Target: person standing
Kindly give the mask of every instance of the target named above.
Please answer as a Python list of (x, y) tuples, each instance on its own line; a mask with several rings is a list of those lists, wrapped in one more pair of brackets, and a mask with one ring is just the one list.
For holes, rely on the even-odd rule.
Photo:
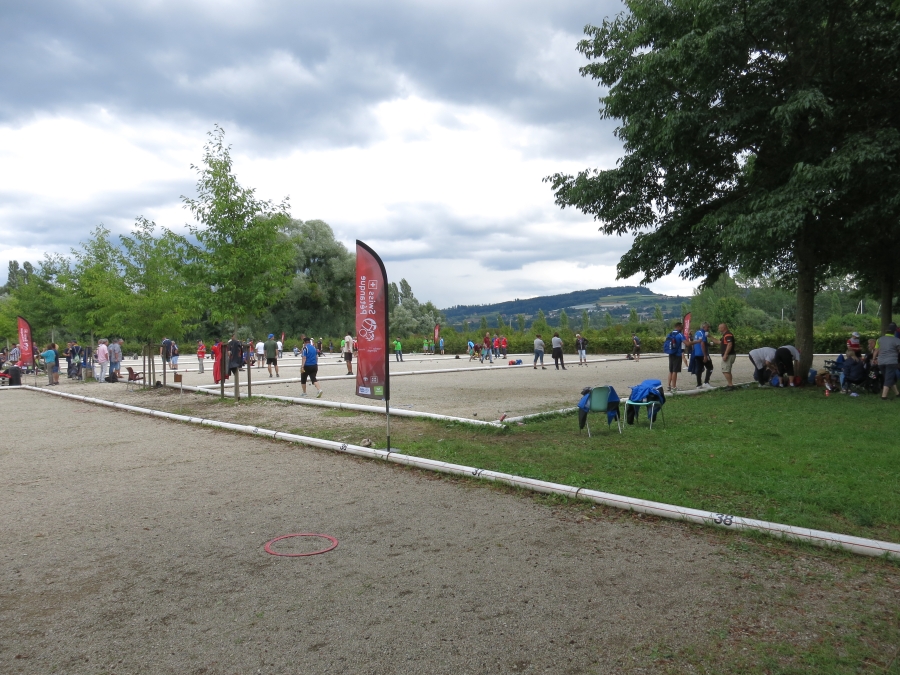
[[(709, 383), (713, 367), (708, 348), (708, 332), (710, 327), (708, 323), (704, 322), (694, 335), (691, 360), (689, 366), (689, 372), (692, 372), (696, 377), (698, 389), (711, 386)], [(702, 379), (705, 371), (705, 381)]]
[(897, 325), (893, 322), (888, 325), (886, 334), (882, 336), (876, 341), (875, 353), (875, 360), (883, 377), (882, 400), (887, 402), (889, 392), (893, 391), (894, 395), (898, 396), (897, 380), (900, 373), (897, 366), (900, 361), (900, 339), (896, 338)]
[(120, 370), (123, 357), (122, 342), (121, 340), (112, 340), (108, 347), (109, 357), (109, 362), (110, 376), (114, 375), (118, 378), (121, 377)]
[(670, 393), (677, 391), (677, 378), (682, 369), (682, 358), (685, 338), (682, 332), (683, 326), (683, 322), (677, 322), (672, 330), (666, 338), (666, 342), (670, 343), (670, 351), (668, 351), (668, 357), (669, 372), (667, 386)]
[(18, 343), (14, 343), (12, 348), (9, 353), (8, 361), (13, 365), (18, 366), (21, 358), (21, 351)]
[(541, 366), (542, 369), (546, 369), (543, 362), (545, 346), (540, 334), (536, 334), (534, 341), (534, 369), (537, 369), (538, 360), (540, 360)]
[(329, 339), (328, 348), (329, 353), (333, 353), (333, 347), (334, 347), (332, 339)]
[(206, 346), (202, 340), (198, 340), (197, 350), (198, 366), (198, 373), (203, 375), (204, 371), (204, 363), (206, 355)]
[(323, 353), (323, 339), (324, 338), (320, 337), (317, 343), (317, 350), (320, 355)]
[(346, 363), (348, 371), (348, 374), (353, 374), (352, 362), (353, 360), (353, 339), (349, 332), (342, 341), (342, 347), (343, 357)]
[(394, 342), (395, 360), (399, 362), (403, 362), (402, 345), (399, 339), (395, 339)]
[(736, 344), (734, 335), (725, 323), (721, 323), (717, 328), (721, 336), (719, 340), (712, 339), (714, 343), (720, 344), (722, 363), (721, 367), (722, 373), (726, 380), (727, 387), (733, 388), (732, 368), (736, 358)]
[(168, 367), (170, 364), (172, 341), (168, 337), (164, 337), (161, 343), (160, 354), (164, 364)]
[(73, 379), (82, 380), (82, 366), (83, 352), (82, 347), (78, 344), (77, 340), (73, 340), (70, 351), (72, 362), (72, 367)]
[[(280, 339), (276, 341), (277, 349), (277, 358), (282, 360), (283, 356), (283, 343)], [(321, 348), (321, 338), (319, 347)]]
[[(275, 376), (280, 377), (278, 366), (278, 343), (274, 338), (274, 334), (269, 334), (267, 341), (264, 344), (264, 352), (267, 367), (270, 379), (272, 376), (273, 378), (272, 369), (273, 364), (275, 368)], [(306, 344), (310, 344), (312, 350), (315, 351), (315, 348), (311, 346), (311, 342), (306, 342)], [(308, 337), (305, 341), (309, 341)]]
[(172, 339), (171, 343), (170, 360), (173, 371), (177, 371), (178, 367), (179, 355), (179, 350), (176, 342)]
[(318, 363), (317, 362), (318, 353), (316, 348), (312, 343), (311, 338), (304, 338), (304, 345), (301, 351), (301, 379), (302, 395), (306, 397), (307, 389), (307, 379), (309, 378), (314, 386), (317, 390), (316, 398), (319, 398), (324, 394), (317, 380)]
[(482, 344), (482, 352), (480, 360), (482, 364), (487, 356), (492, 366), (493, 363), (492, 341), (490, 333), (486, 333), (483, 339)]
[(260, 340), (255, 344), (256, 361), (258, 369), (262, 367), (263, 362), (265, 355), (265, 346), (264, 341)]
[(475, 345), (474, 341), (470, 339), (467, 342), (468, 351), (470, 358), (469, 360), (470, 362), (475, 359)]
[(236, 338), (236, 334), (232, 334), (230, 339), (226, 346), (226, 356), (228, 360), (227, 364), (229, 373), (236, 375), (238, 371), (242, 369), (243, 363), (243, 344)]
[(48, 377), (48, 386), (52, 386), (59, 383), (55, 379), (54, 373), (58, 373), (58, 368), (56, 351), (54, 350), (55, 345), (51, 343), (47, 346), (45, 351), (41, 355), (44, 360), (46, 370)]
[(441, 355), (444, 355), (444, 338), (440, 336), (439, 341), (439, 350)]
[(552, 354), (557, 371), (562, 365), (562, 370), (567, 370), (564, 364), (563, 347), (563, 342), (558, 332), (555, 332), (551, 340)]
[(632, 338), (632, 346), (633, 344), (632, 352), (633, 360), (638, 363), (640, 359), (641, 349), (641, 338), (635, 333), (633, 333)]
[[(508, 355), (508, 341), (506, 336), (500, 336), (500, 346), (502, 357), (505, 359)], [(443, 349), (442, 352), (443, 354)]]
[(586, 350), (587, 348), (587, 340), (579, 334), (576, 334), (575, 346), (579, 357), (579, 366), (583, 365), (587, 366)]
[(100, 383), (105, 383), (108, 375), (109, 357), (109, 353), (105, 338), (98, 341), (97, 357), (97, 361), (99, 368), (99, 374), (96, 380)]

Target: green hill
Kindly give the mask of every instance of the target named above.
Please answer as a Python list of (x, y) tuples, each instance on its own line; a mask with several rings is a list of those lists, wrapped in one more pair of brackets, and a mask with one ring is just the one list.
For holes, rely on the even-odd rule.
[(642, 286), (621, 286), (587, 290), (481, 305), (458, 305), (441, 310), (450, 325), (461, 326), (465, 320), (472, 324), (478, 324), (483, 316), (491, 326), (496, 325), (496, 318), (499, 313), (507, 324), (520, 314), (524, 315), (528, 324), (540, 309), (551, 321), (563, 309), (571, 317), (580, 315), (585, 309), (591, 314), (604, 314), (608, 311), (615, 319), (627, 317), (632, 308), (647, 317), (651, 316), (658, 305), (666, 318), (680, 316), (682, 303), (691, 301), (689, 297), (659, 295)]

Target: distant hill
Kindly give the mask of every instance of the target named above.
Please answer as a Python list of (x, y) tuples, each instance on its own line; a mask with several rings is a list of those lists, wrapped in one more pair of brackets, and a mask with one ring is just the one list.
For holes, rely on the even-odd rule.
[(528, 322), (540, 309), (551, 319), (564, 309), (571, 318), (586, 309), (589, 313), (609, 311), (614, 317), (627, 316), (632, 307), (640, 313), (651, 313), (658, 304), (666, 317), (680, 315), (681, 302), (689, 302), (689, 297), (659, 295), (642, 286), (621, 286), (579, 291), (562, 294), (536, 297), (483, 305), (459, 305), (441, 310), (450, 325), (460, 325), (467, 320), (471, 323), (478, 323), (483, 315), (491, 325), (495, 325), (498, 312), (508, 322), (519, 314), (523, 314)]

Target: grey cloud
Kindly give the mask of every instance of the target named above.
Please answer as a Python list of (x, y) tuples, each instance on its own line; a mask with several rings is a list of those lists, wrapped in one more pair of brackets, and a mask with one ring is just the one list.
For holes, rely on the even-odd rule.
[[(373, 104), (410, 93), (458, 104), (491, 107), (521, 122), (545, 126), (582, 139), (581, 149), (610, 140), (597, 115), (597, 86), (577, 75), (578, 57), (560, 61), (553, 54), (561, 43), (573, 52), (584, 23), (596, 23), (621, 9), (620, 2), (577, 0), (564, 5), (534, 2), (464, 6), (405, 2), (383, 3), (297, 3), (285, 1), (260, 4), (253, 10), (185, 4), (34, 2), (7, 6), (0, 34), (0, 79), (4, 88), (0, 119), (11, 124), (42, 112), (67, 112), (98, 105), (119, 111), (156, 116), (189, 116), (210, 122), (236, 122), (257, 136), (264, 145), (289, 142), (328, 146), (367, 144), (377, 131), (370, 117)], [(578, 144), (560, 150), (579, 152)]]
[(563, 260), (585, 265), (615, 265), (631, 243), (630, 238), (600, 236), (595, 225), (582, 215), (569, 211), (538, 210), (511, 218), (464, 218), (448, 213), (445, 206), (426, 204), (396, 205), (387, 221), (381, 225), (370, 243), (381, 251), (385, 260), (395, 262), (422, 259), (466, 259), (478, 262), (485, 269), (501, 271), (518, 270), (531, 263)]

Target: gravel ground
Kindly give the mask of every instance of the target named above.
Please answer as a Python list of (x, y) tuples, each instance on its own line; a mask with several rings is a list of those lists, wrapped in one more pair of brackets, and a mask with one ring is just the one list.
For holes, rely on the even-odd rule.
[[(537, 499), (322, 451), (103, 409), (27, 391), (3, 391), (0, 399), (5, 419), (35, 419), (41, 430), (2, 441), (2, 552), (0, 556), (0, 671), (11, 673), (470, 673), (495, 672), (610, 673), (653, 669), (646, 650), (661, 642), (697, 641), (735, 610), (734, 580), (742, 577), (716, 538), (672, 522), (644, 523), (631, 515), (607, 516), (600, 510), (556, 509)], [(338, 538), (341, 546), (327, 554), (305, 558), (272, 557), (262, 550), (267, 539), (293, 532), (327, 533)]]
[[(468, 358), (438, 357), (430, 359), (408, 355), (403, 363), (391, 362), (391, 374), (423, 370), (450, 370), (456, 368), (472, 368), (466, 371), (393, 377), (391, 383), (391, 406), (473, 419), (497, 420), (503, 414), (514, 416), (571, 407), (576, 404), (584, 387), (612, 384), (621, 396), (627, 396), (629, 387), (649, 378), (659, 379), (665, 383), (667, 375), (666, 355), (647, 355), (638, 362), (625, 360), (620, 356), (591, 356), (593, 362), (586, 366), (577, 366), (577, 355), (566, 356), (567, 370), (555, 370), (551, 358), (546, 370), (528, 368), (510, 368), (505, 362), (492, 365), (469, 362)], [(383, 409), (383, 403), (355, 396), (355, 378), (322, 380), (323, 399), (347, 403), (368, 404)], [(300, 383), (272, 383), (265, 368), (253, 368), (251, 379), (254, 393), (298, 397), (303, 393)], [(746, 355), (739, 355), (734, 368), (734, 382), (752, 382), (752, 366)], [(334, 356), (324, 358), (319, 372), (325, 377), (339, 376), (346, 371)], [(282, 379), (299, 377), (299, 360), (288, 354), (283, 360)], [(185, 385), (212, 385), (212, 376), (208, 367), (206, 374), (183, 373)], [(680, 388), (690, 391), (695, 389), (695, 378), (685, 370), (679, 376)], [(722, 387), (726, 382), (719, 369), (720, 360), (716, 358), (711, 384)], [(195, 357), (183, 357), (182, 365), (197, 366)], [(530, 363), (533, 358), (528, 355), (509, 355)], [(813, 367), (821, 368), (821, 358), (816, 358)], [(246, 373), (240, 372), (240, 381), (245, 383)], [(309, 384), (306, 391), (314, 394), (314, 388)], [(225, 385), (234, 390), (231, 380)]]

